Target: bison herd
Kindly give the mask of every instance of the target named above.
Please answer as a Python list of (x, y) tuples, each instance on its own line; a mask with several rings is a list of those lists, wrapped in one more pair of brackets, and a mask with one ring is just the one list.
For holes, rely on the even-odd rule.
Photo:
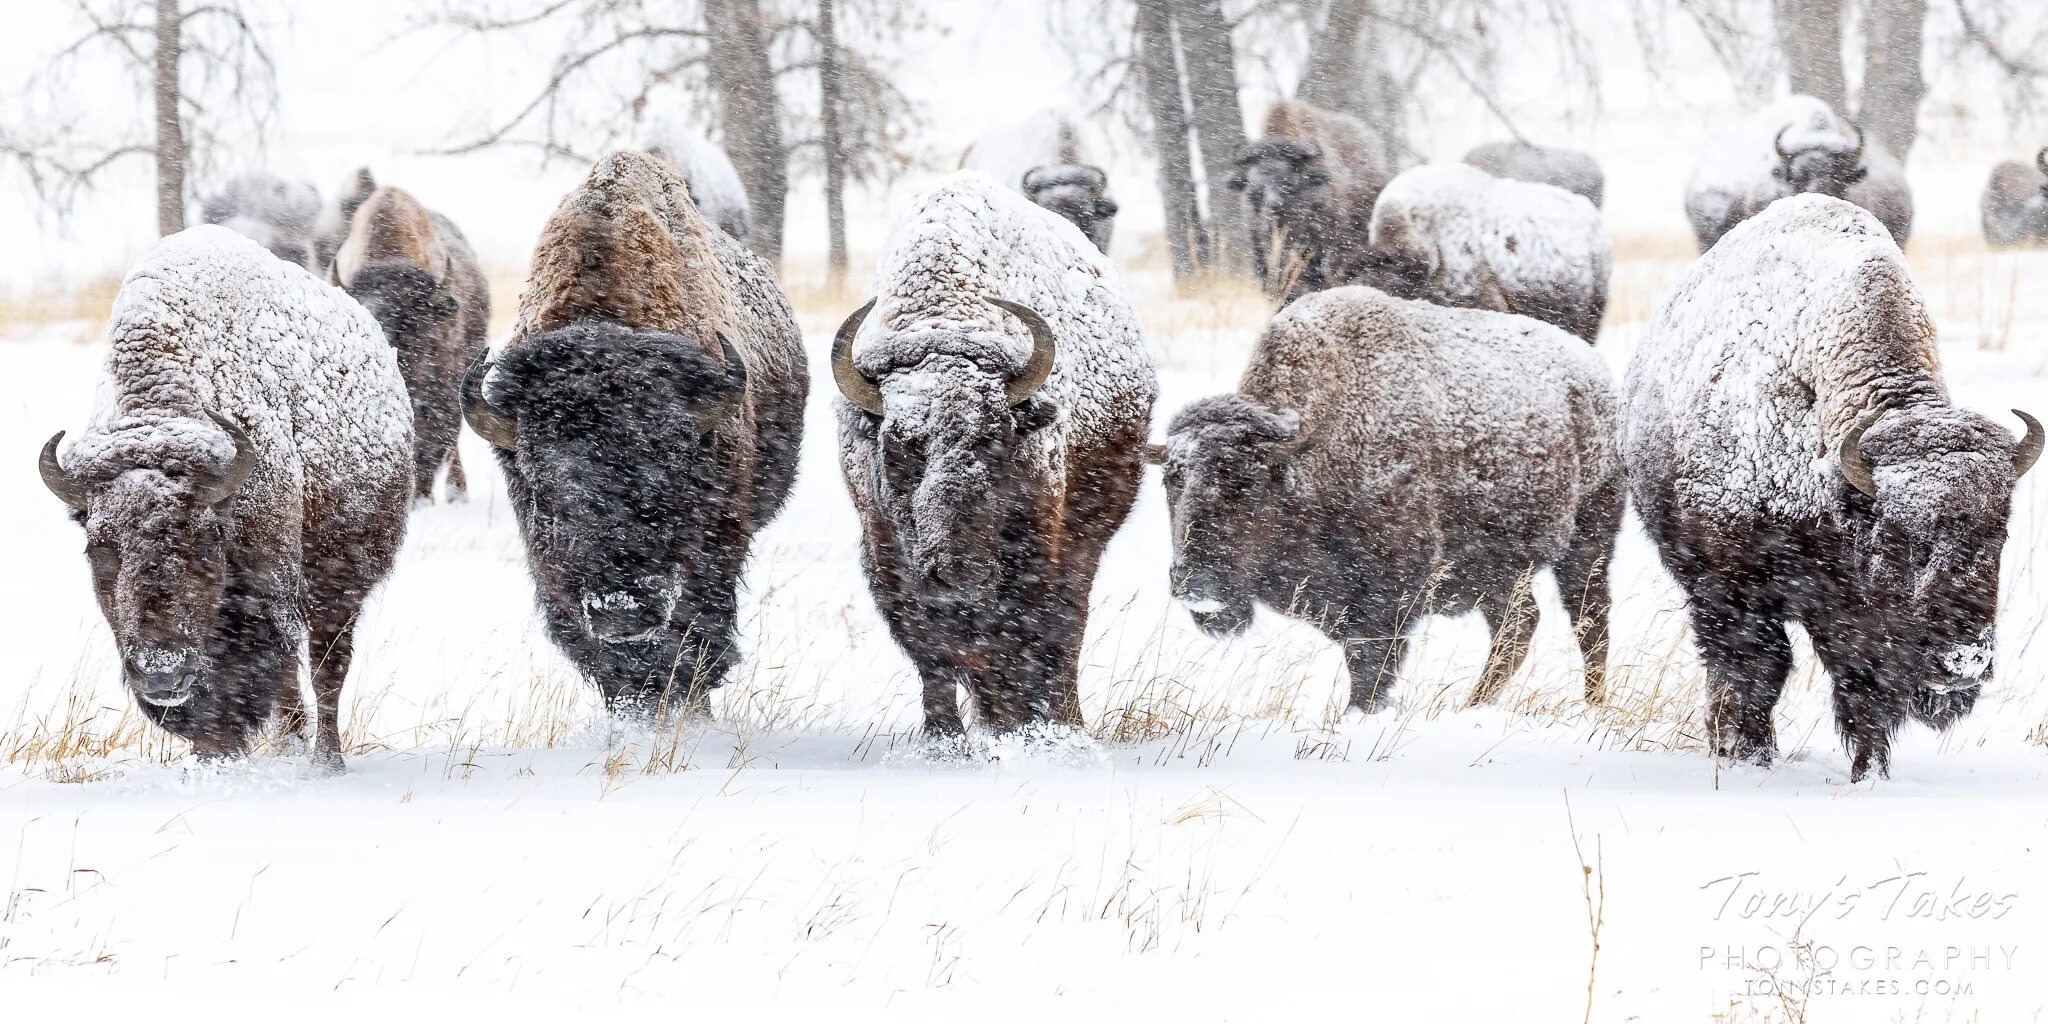
[[(1155, 373), (1136, 310), (1107, 251), (1118, 206), (1074, 119), (1045, 114), (1011, 137), (978, 141), (958, 172), (913, 198), (882, 254), (871, 297), (844, 319), (831, 344), (841, 470), (862, 527), (862, 563), (878, 610), (920, 676), (927, 735), (957, 739), (970, 719), (997, 733), (1082, 723), (1078, 677), (1091, 588), (1105, 546), (1132, 511), (1148, 463), (1161, 466), (1172, 542), (1168, 584), (1205, 633), (1241, 633), (1259, 605), (1312, 622), (1345, 652), (1356, 710), (1385, 707), (1420, 617), (1479, 611), (1493, 638), (1472, 702), (1494, 700), (1525, 657), (1537, 619), (1531, 579), (1551, 569), (1584, 657), (1586, 701), (1606, 700), (1610, 558), (1631, 500), (1688, 603), (1709, 686), (1708, 726), (1716, 756), (1767, 764), (1776, 752), (1771, 714), (1792, 667), (1787, 625), (1803, 625), (1830, 677), (1855, 779), (1889, 771), (1888, 742), (1908, 717), (1942, 729), (1970, 710), (1992, 674), (2000, 554), (2015, 484), (2042, 454), (2042, 426), (2022, 412), (2023, 437), (1952, 403), (1938, 368), (1934, 329), (1901, 255), (1913, 211), (1899, 162), (1815, 100), (1794, 96), (1717, 134), (1685, 194), (1703, 255), (1661, 305), (1619, 386), (1594, 351), (1613, 257), (1598, 214), (1606, 182), (1590, 156), (1513, 141), (1475, 148), (1462, 163), (1406, 167), (1354, 118), (1290, 101), (1272, 108), (1226, 182), (1246, 206), (1248, 256), (1280, 310), (1260, 336), (1236, 390), (1190, 403), (1150, 445)], [(204, 205), (201, 225), (163, 240), (130, 272), (115, 302), (99, 407), (78, 439), (43, 446), (40, 475), (84, 530), (93, 585), (143, 713), (208, 757), (238, 754), (273, 720), (300, 734), (300, 652), (311, 666), (315, 762), (340, 768), (339, 701), (358, 607), (393, 566), (411, 502), (463, 496), (459, 425), (487, 440), (506, 479), (546, 631), (619, 716), (700, 715), (738, 658), (738, 590), (752, 541), (791, 493), (809, 385), (803, 339), (772, 267), (747, 249), (748, 201), (722, 151), (684, 131), (599, 160), (543, 227), (510, 339), (486, 352), (490, 295), (474, 253), (452, 221), (359, 171), (328, 211), (309, 188), (245, 177)], [(1984, 202), (1986, 237), (2003, 245), (2048, 242), (2048, 177), (2016, 164), (1996, 172)]]

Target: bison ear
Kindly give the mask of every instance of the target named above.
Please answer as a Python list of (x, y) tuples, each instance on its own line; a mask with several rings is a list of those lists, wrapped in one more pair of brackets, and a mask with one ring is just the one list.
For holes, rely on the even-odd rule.
[(455, 296), (444, 289), (437, 288), (429, 297), (428, 304), (434, 318), (445, 320), (453, 317), (460, 311), (460, 302)]
[(1847, 177), (1847, 183), (1852, 184), (1858, 183), (1867, 177), (1868, 171), (1866, 167), (1859, 166), (1852, 171)]
[(1248, 181), (1245, 175), (1241, 171), (1232, 173), (1226, 180), (1225, 184), (1227, 188), (1233, 191), (1242, 191), (1248, 186)]
[(1121, 208), (1114, 200), (1105, 197), (1096, 199), (1094, 206), (1095, 216), (1099, 218), (1108, 218), (1116, 216)]

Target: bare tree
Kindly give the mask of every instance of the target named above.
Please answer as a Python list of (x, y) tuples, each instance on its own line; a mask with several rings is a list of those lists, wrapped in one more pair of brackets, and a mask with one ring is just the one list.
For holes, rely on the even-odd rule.
[[(439, 152), (457, 154), (489, 147), (532, 147), (544, 159), (588, 160), (598, 150), (625, 142), (652, 108), (665, 103), (688, 108), (715, 124), (754, 207), (752, 248), (771, 260), (783, 252), (786, 199), (793, 169), (813, 166), (808, 154), (834, 154), (823, 172), (829, 202), (843, 204), (845, 185), (909, 158), (906, 126), (915, 122), (917, 106), (891, 84), (894, 63), (874, 41), (916, 23), (910, 0), (565, 0), (528, 0), (522, 12), (501, 17), (493, 0), (442, 0), (443, 7), (420, 23), (420, 29), (488, 38), (509, 35), (562, 41), (547, 75), (518, 107), (476, 135)], [(805, 89), (803, 75), (821, 75), (814, 89)], [(828, 107), (836, 142), (825, 139)], [(809, 96), (819, 97), (819, 110), (809, 109)]]
[(1864, 0), (1865, 72), (1857, 118), (1875, 141), (1903, 160), (1918, 136), (1918, 111), (1927, 88), (1922, 72), (1924, 28), (1929, 14), (1927, 0)]
[(833, 0), (818, 0), (816, 33), (819, 49), (818, 74), (820, 85), (820, 122), (828, 236), (828, 272), (834, 285), (843, 280), (849, 261), (846, 233), (845, 195), (846, 179), (846, 151), (841, 124), (844, 105)]
[(1137, 36), (1141, 53), (1139, 63), (1151, 125), (1150, 136), (1157, 159), (1159, 187), (1165, 206), (1165, 235), (1175, 280), (1184, 282), (1193, 277), (1207, 259), (1208, 233), (1200, 207), (1191, 151), (1192, 136), (1186, 97), (1182, 56), (1175, 30), (1171, 0), (1136, 0)]
[[(75, 10), (85, 29), (52, 55), (32, 80), (22, 125), (0, 127), (0, 158), (11, 158), (43, 201), (62, 213), (108, 169), (130, 156), (149, 156), (155, 164), (158, 230), (165, 235), (183, 230), (190, 180), (208, 172), (230, 140), (245, 135), (260, 145), (276, 112), (275, 68), (261, 35), (238, 0), (214, 0), (188, 7), (185, 0), (75, 0)], [(79, 77), (124, 79), (151, 102), (127, 127), (99, 121), (99, 112), (73, 110)]]
[(1246, 144), (1245, 118), (1239, 104), (1235, 54), (1229, 22), (1225, 17), (1221, 0), (1179, 0), (1175, 12), (1183, 58), (1182, 67), (1194, 119), (1196, 141), (1208, 190), (1207, 268), (1222, 273), (1244, 273), (1250, 269), (1245, 210), (1235, 197), (1224, 192), (1222, 185), (1234, 171), (1236, 157)]
[(704, 0), (706, 20), (710, 30), (707, 71), (710, 83), (719, 96), (724, 140), (753, 205), (754, 249), (772, 262), (781, 258), (789, 155), (784, 147), (776, 75), (768, 48), (773, 30), (758, 0)]

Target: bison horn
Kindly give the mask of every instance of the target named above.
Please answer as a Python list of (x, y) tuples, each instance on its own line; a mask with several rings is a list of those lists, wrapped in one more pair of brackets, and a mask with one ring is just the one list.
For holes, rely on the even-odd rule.
[(1053, 370), (1056, 352), (1056, 343), (1052, 330), (1036, 311), (1027, 306), (994, 296), (984, 296), (990, 303), (1014, 315), (1026, 325), (1034, 339), (1033, 352), (1025, 368), (1006, 384), (1006, 402), (1013, 407), (1021, 404), (1043, 387)]
[(856, 407), (874, 416), (884, 416), (883, 398), (879, 388), (854, 365), (851, 350), (853, 339), (878, 300), (871, 299), (855, 311), (842, 323), (835, 336), (831, 357), (833, 375), (844, 398)]
[(1884, 410), (1876, 410), (1865, 415), (1842, 440), (1839, 459), (1843, 477), (1856, 489), (1872, 499), (1876, 499), (1877, 495), (1871, 469), (1860, 448), (1860, 442), (1864, 433), (1882, 415)]
[(1167, 458), (1167, 447), (1162, 444), (1146, 444), (1144, 457), (1147, 464), (1160, 465), (1164, 464)]
[(1856, 142), (1854, 151), (1850, 155), (1852, 160), (1860, 160), (1863, 156), (1865, 149), (1865, 133), (1861, 126), (1852, 124)]
[(39, 462), (41, 478), (50, 491), (68, 506), (81, 511), (85, 509), (87, 500), (86, 488), (60, 465), (57, 453), (58, 446), (64, 436), (64, 431), (58, 431), (43, 447)]
[(504, 412), (493, 405), (483, 393), (483, 381), (490, 367), (488, 355), (480, 355), (466, 373), (462, 388), (461, 401), (464, 418), (473, 431), (497, 448), (509, 451), (516, 450), (516, 416)]
[(257, 449), (243, 429), (219, 413), (208, 409), (207, 414), (234, 442), (236, 451), (233, 460), (203, 499), (205, 504), (216, 505), (228, 500), (248, 482), (257, 465)]
[(1780, 130), (1774, 138), (1773, 146), (1780, 163), (1790, 163), (1794, 156), (1784, 148), (1782, 139), (1791, 126), (1788, 124)]
[(2043, 425), (2036, 419), (2022, 410), (2014, 409), (2013, 413), (2026, 424), (2027, 432), (2016, 449), (2013, 462), (2015, 479), (2024, 475), (2032, 468), (2043, 452), (2044, 441), (2048, 441), (2048, 435), (2044, 435)]
[(2048, 147), (2044, 147), (2036, 153), (2036, 165), (2044, 175), (2048, 175)]

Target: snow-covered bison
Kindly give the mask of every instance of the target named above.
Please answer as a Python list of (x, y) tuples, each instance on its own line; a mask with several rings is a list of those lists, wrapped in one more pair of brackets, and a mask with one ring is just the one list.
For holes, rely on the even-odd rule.
[(1776, 752), (1772, 712), (1793, 665), (1786, 624), (1802, 623), (1832, 681), (1837, 725), (1852, 754), (1852, 779), (1888, 772), (1890, 739), (1907, 716), (1943, 729), (1969, 711), (1992, 674), (1999, 565), (2014, 484), (2042, 452), (2042, 427), (2023, 412), (2024, 440), (1952, 402), (1939, 370), (1934, 326), (1896, 245), (1877, 218), (1847, 202), (1817, 195), (1781, 200), (1732, 231), (1685, 276), (1657, 313), (1628, 370), (1624, 448), (1637, 508), (1665, 563), (1690, 596), (1691, 619), (1710, 688), (1709, 726), (1717, 755), (1768, 764)]
[(1901, 248), (1906, 244), (1913, 216), (1913, 203), (1902, 164), (1882, 147), (1868, 147), (1863, 130), (1844, 121), (1818, 98), (1795, 94), (1710, 134), (1687, 186), (1685, 209), (1702, 253), (1735, 226), (1782, 198), (1811, 192), (1846, 200), (1873, 212)]
[(436, 475), (444, 464), (448, 467), (447, 494), (452, 501), (461, 499), (467, 488), (457, 442), (461, 425), (459, 390), (465, 370), (485, 351), (490, 309), (489, 287), (469, 243), (449, 219), (428, 209), (404, 190), (389, 186), (378, 189), (354, 211), (351, 229), (330, 268), (331, 278), (374, 315), (395, 350), (414, 406), (416, 499), (430, 502)]
[(1604, 175), (1597, 161), (1589, 154), (1575, 150), (1546, 147), (1523, 141), (1509, 140), (1482, 144), (1468, 151), (1462, 161), (1498, 177), (1549, 185), (1583, 196), (1597, 208), (1602, 205), (1604, 194)]
[(919, 670), (928, 735), (958, 735), (963, 727), (955, 686), (965, 685), (979, 722), (1000, 733), (1046, 723), (1079, 724), (1077, 676), (1090, 591), (1103, 548), (1127, 516), (1142, 480), (1144, 443), (1156, 385), (1136, 314), (1113, 265), (1055, 216), (978, 172), (959, 172), (918, 197), (895, 232), (877, 272), (875, 297), (845, 320), (835, 339), (831, 364), (839, 389), (840, 462), (864, 532), (863, 560), (872, 592), (894, 637)]
[(668, 122), (657, 127), (645, 140), (644, 149), (650, 154), (668, 163), (684, 181), (694, 204), (703, 217), (742, 243), (749, 243), (752, 220), (751, 202), (736, 168), (725, 150), (679, 122)]
[(1313, 622), (1345, 650), (1351, 677), (1350, 706), (1373, 712), (1386, 700), (1403, 664), (1408, 636), (1424, 615), (1481, 611), (1492, 633), (1492, 651), (1471, 702), (1491, 701), (1522, 662), (1537, 622), (1530, 578), (1545, 565), (1553, 569), (1585, 659), (1587, 699), (1603, 700), (1610, 602), (1608, 568), (1624, 506), (1625, 483), (1617, 443), (1617, 399), (1608, 367), (1587, 346), (1559, 329), (1524, 317), (1398, 299), (1366, 287), (1344, 287), (1306, 296), (1282, 310), (1261, 336), (1236, 393), (1200, 399), (1177, 413), (1151, 460), (1162, 463), (1173, 542), (1172, 591), (1210, 635), (1234, 635), (1250, 626), (1255, 602)]
[(1099, 161), (1082, 143), (1084, 132), (1079, 119), (1059, 111), (1043, 109), (1020, 124), (990, 132), (976, 141), (962, 156), (960, 169), (984, 172), (1000, 183), (1016, 188), (1034, 203), (1048, 209), (1074, 224), (1101, 251), (1108, 252), (1119, 205), (1107, 196), (1108, 178)]
[(124, 678), (146, 716), (208, 757), (240, 753), (274, 713), (298, 725), (300, 647), (305, 644), (318, 711), (314, 757), (323, 768), (341, 768), (340, 697), (351, 660), (354, 629), (364, 598), (390, 571), (400, 544), (411, 487), (411, 415), (397, 361), (368, 314), (341, 292), (273, 258), (254, 242), (220, 227), (202, 226), (166, 238), (146, 254), (125, 280), (110, 317), (110, 348), (96, 411), (88, 429), (60, 456), (61, 432), (42, 449), (40, 475), (83, 527), (94, 588), (121, 655)]
[(1591, 343), (1597, 338), (1608, 300), (1613, 255), (1597, 209), (1583, 197), (1549, 185), (1501, 178), (1462, 163), (1418, 166), (1400, 174), (1382, 191), (1372, 218), (1371, 246), (1361, 253), (1351, 281), (1404, 297), (1447, 305), (1523, 314), (1563, 328)]
[(1275, 104), (1266, 114), (1261, 133), (1236, 156), (1237, 170), (1225, 184), (1244, 195), (1254, 267), (1270, 297), (1287, 300), (1349, 280), (1355, 259), (1368, 243), (1373, 207), (1396, 165), (1377, 134), (1357, 118), (1294, 101)]
[(200, 204), (200, 223), (225, 227), (254, 240), (281, 259), (318, 273), (324, 269), (317, 252), (316, 223), (322, 213), (319, 193), (310, 182), (288, 181), (273, 174), (259, 172), (238, 176), (227, 181), (219, 190), (204, 197)]
[(736, 659), (737, 591), (753, 536), (782, 508), (795, 475), (808, 381), (797, 323), (768, 265), (698, 213), (681, 178), (663, 160), (632, 151), (608, 156), (562, 201), (542, 232), (510, 341), (493, 364), (479, 360), (464, 382), (464, 417), (495, 449), (524, 538), (549, 636), (595, 685), (615, 714), (700, 713)]
[(2002, 162), (1994, 168), (1980, 201), (1982, 228), (1987, 243), (1993, 246), (2020, 246), (2037, 247), (2048, 245), (2048, 148), (2037, 152), (2033, 166), (2015, 161)]

